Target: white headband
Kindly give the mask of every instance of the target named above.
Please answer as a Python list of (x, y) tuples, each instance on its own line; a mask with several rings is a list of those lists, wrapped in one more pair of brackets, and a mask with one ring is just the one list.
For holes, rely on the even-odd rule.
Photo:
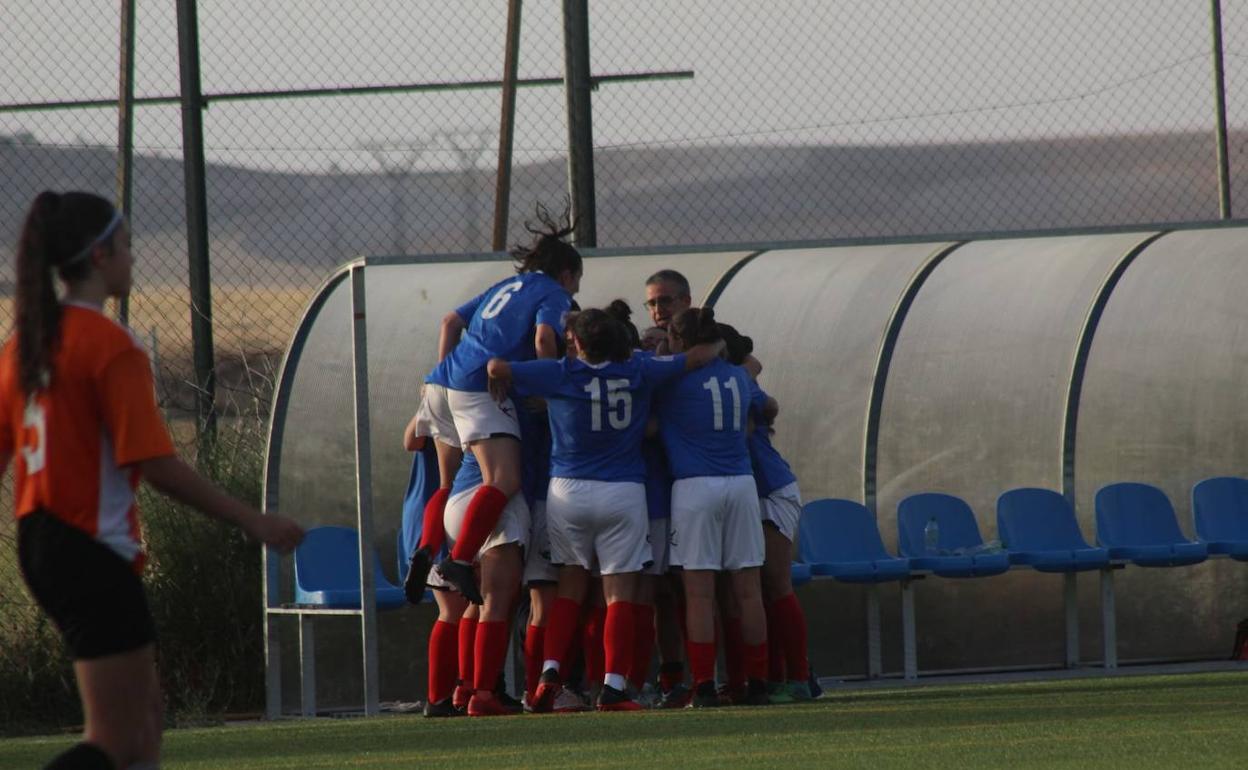
[(89, 257), (95, 248), (103, 243), (110, 238), (120, 225), (124, 218), (120, 209), (115, 209), (113, 216), (102, 232), (85, 247), (62, 264), (67, 265), (73, 264)]

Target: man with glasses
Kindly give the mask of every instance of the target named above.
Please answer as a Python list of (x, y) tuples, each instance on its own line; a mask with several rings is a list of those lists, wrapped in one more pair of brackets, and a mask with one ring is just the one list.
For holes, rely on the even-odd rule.
[(655, 326), (666, 329), (671, 319), (678, 313), (690, 307), (692, 303), (689, 282), (680, 272), (665, 268), (655, 273), (648, 278), (645, 285), (646, 295), (645, 305)]

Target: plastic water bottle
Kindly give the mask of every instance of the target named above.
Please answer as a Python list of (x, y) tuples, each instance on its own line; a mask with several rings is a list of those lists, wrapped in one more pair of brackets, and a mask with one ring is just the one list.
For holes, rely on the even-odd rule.
[(935, 555), (938, 553), (939, 537), (939, 525), (936, 517), (932, 515), (929, 519), (924, 528), (923, 533), (925, 552), (929, 555)]

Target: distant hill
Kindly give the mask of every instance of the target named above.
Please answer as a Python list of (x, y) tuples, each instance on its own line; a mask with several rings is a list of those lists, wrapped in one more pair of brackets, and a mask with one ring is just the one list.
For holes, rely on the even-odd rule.
[[(632, 148), (597, 152), (595, 162), (600, 246), (618, 246), (804, 239), (1075, 226), (1217, 218), (1217, 196), (1212, 135), (1178, 133), (918, 146), (751, 146)], [(214, 281), (231, 282), (286, 278), (303, 283), (353, 255), (394, 253), (397, 235), (406, 232), (407, 253), (482, 250), (488, 245), (493, 189), (492, 173), (415, 172), (402, 180), (380, 174), (277, 173), (213, 164), (208, 173)], [(0, 135), (0, 283), (11, 280), (11, 252), (23, 210), (35, 193), (43, 188), (113, 190), (114, 152), (101, 149), (42, 146)], [(173, 158), (136, 157), (134, 224), (145, 279), (182, 282), (185, 271), (184, 214), (181, 161)], [(513, 225), (530, 212), (533, 201), (560, 202), (567, 183), (562, 161), (516, 167), (512, 201)], [(1248, 135), (1232, 137), (1232, 146), (1241, 146)]]

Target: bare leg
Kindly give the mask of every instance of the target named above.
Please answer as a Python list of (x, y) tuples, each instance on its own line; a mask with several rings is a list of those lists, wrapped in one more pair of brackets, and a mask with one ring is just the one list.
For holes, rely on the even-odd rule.
[(163, 705), (155, 661), (155, 648), (151, 643), (136, 650), (96, 659), (75, 661), (74, 668), (85, 716), (84, 741), (93, 744), (109, 754), (117, 767), (124, 768), (137, 763), (158, 764), (163, 726)]

